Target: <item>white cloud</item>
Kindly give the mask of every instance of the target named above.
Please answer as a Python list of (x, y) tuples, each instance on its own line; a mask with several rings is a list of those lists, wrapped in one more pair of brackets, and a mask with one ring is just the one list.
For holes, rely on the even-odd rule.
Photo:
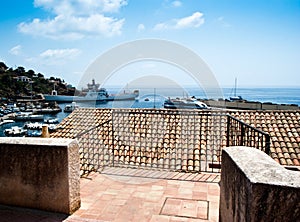
[(123, 19), (120, 20), (104, 16), (100, 14), (96, 14), (89, 17), (78, 17), (70, 16), (66, 17), (62, 15), (58, 16), (51, 20), (42, 21), (39, 19), (35, 19), (30, 23), (19, 23), (19, 29), (22, 33), (29, 34), (36, 36), (42, 36), (54, 39), (79, 39), (85, 36), (92, 36), (103, 35), (108, 37), (121, 34), (121, 29), (123, 25), (125, 20)]
[(173, 1), (172, 4), (173, 7), (181, 7), (182, 6), (182, 2), (177, 0), (175, 1)]
[(127, 5), (127, 0), (35, 0), (33, 4), (37, 7), (41, 7), (58, 15), (61, 14), (84, 15), (88, 15), (101, 12), (101, 13), (106, 12), (114, 13), (119, 11), (120, 8)]
[(33, 57), (29, 57), (24, 60), (30, 64), (38, 64), (42, 66), (49, 67), (55, 66), (53, 67), (55, 67), (64, 65), (68, 63), (68, 62), (71, 63), (75, 62), (73, 60), (77, 58), (81, 53), (82, 52), (78, 49), (74, 48), (68, 48), (64, 49), (48, 49), (42, 52), (37, 56)]
[(123, 25), (126, 19), (119, 19), (103, 15), (107, 12), (111, 13), (116, 12), (123, 6), (127, 5), (127, 1), (123, 0), (69, 0), (35, 0), (34, 5), (49, 11), (54, 14), (54, 18), (42, 20), (38, 18), (33, 19), (31, 22), (23, 22), (18, 25), (19, 32), (36, 36), (41, 36), (56, 39), (79, 39), (88, 36), (104, 36), (109, 37), (121, 34)]
[(40, 56), (43, 59), (49, 59), (53, 60), (62, 59), (71, 59), (76, 57), (82, 52), (78, 49), (72, 48), (74, 49), (49, 49), (41, 53)]
[(145, 25), (143, 24), (139, 24), (137, 28), (138, 31), (140, 32), (145, 30)]
[(9, 53), (13, 55), (20, 55), (22, 49), (21, 45), (17, 45), (15, 46), (9, 50)]
[(189, 16), (179, 19), (175, 19), (155, 25), (154, 30), (177, 29), (194, 28), (197, 28), (203, 24), (204, 24), (204, 22), (203, 13), (197, 12), (196, 12)]
[(224, 17), (220, 16), (222, 17), (218, 17), (217, 20), (221, 25), (222, 27), (227, 28), (231, 27), (231, 25), (227, 22), (225, 21)]
[[(115, 12), (119, 11), (119, 9), (123, 6), (127, 5), (127, 1), (125, 0), (104, 0), (99, 2), (102, 2), (103, 6), (103, 11), (106, 12)], [(81, 0), (83, 1), (85, 0)]]

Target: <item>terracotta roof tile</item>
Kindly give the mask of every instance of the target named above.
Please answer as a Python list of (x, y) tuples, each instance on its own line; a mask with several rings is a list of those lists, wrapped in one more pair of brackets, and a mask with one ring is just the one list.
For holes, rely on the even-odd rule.
[[(261, 128), (266, 132), (270, 134), (272, 142), (271, 143), (271, 148), (273, 147), (277, 150), (271, 149), (271, 155), (277, 162), (276, 153), (281, 153), (278, 158), (285, 158), (284, 160), (280, 159), (280, 164), (292, 164), (296, 165), (299, 164), (299, 155), (300, 139), (299, 135), (300, 131), (300, 126), (299, 124), (300, 120), (300, 116), (298, 111), (259, 111), (261, 112), (253, 111), (237, 111), (236, 113), (232, 112), (231, 114), (245, 121), (245, 115), (240, 114), (246, 112), (250, 120), (252, 118), (249, 116), (256, 116), (255, 120), (251, 123), (254, 127)], [(291, 162), (291, 149), (289, 148), (294, 148), (295, 152), (297, 156), (297, 161)], [(268, 123), (267, 127), (264, 127), (263, 123)], [(295, 160), (294, 155), (293, 156), (293, 160)]]
[(300, 164), (299, 160), (295, 158), (296, 159), (291, 160), (293, 161), (293, 165), (298, 166), (300, 166)]
[[(123, 111), (127, 113), (116, 113), (115, 123), (119, 128), (123, 127), (122, 135), (118, 136), (119, 142), (114, 145), (119, 147), (118, 158), (125, 160), (129, 158), (124, 154), (130, 152), (125, 150), (137, 145), (151, 154), (153, 153), (147, 144), (165, 149), (163, 153), (168, 155), (168, 149), (172, 149), (180, 144), (182, 149), (190, 149), (193, 143), (201, 152), (196, 154), (195, 161), (209, 157), (214, 161), (220, 158), (216, 150), (211, 151), (204, 149), (207, 145), (213, 146), (217, 145), (226, 146), (226, 140), (225, 129), (223, 134), (218, 131), (214, 130), (215, 134), (210, 133), (203, 133), (207, 128), (214, 129), (214, 122), (207, 119), (198, 117), (194, 119), (190, 119), (185, 117), (179, 118), (176, 115), (176, 110), (173, 114), (166, 110), (148, 110), (146, 114), (141, 114), (142, 109), (114, 109), (117, 111)], [(271, 138), (270, 156), (276, 161), (284, 165), (295, 165), (299, 166), (300, 158), (300, 115), (299, 111), (228, 111), (228, 113), (245, 122), (270, 134)], [(83, 108), (73, 112), (59, 124), (59, 129), (55, 132), (51, 134), (51, 137), (64, 137), (73, 138), (86, 131), (91, 130), (89, 134), (80, 138), (80, 143), (84, 147), (92, 146), (97, 147), (97, 143), (101, 142), (104, 146), (112, 146), (112, 124), (108, 123), (104, 124), (101, 130), (92, 130), (92, 128), (112, 118), (112, 109), (97, 109)], [(226, 128), (226, 120), (220, 119), (218, 127), (224, 129)], [(146, 156), (139, 159), (141, 163), (147, 164), (150, 160)], [(130, 147), (120, 143), (124, 140), (131, 141)], [(133, 133), (140, 138), (140, 141), (134, 141)], [(157, 134), (164, 135), (161, 140), (157, 140)], [(203, 132), (197, 140), (196, 133)], [(192, 167), (188, 164), (192, 161), (187, 161), (187, 169)], [(159, 160), (152, 160), (158, 164)], [(166, 160), (170, 165), (171, 161)]]

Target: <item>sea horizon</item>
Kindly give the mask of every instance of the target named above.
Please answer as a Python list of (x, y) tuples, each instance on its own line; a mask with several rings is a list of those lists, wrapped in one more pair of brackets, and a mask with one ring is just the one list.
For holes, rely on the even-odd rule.
[[(300, 87), (290, 87), (286, 86), (282, 87), (277, 86), (273, 87), (270, 86), (266, 87), (258, 87), (240, 87), (236, 89), (236, 93), (234, 87), (222, 87), (220, 97), (222, 99), (229, 99), (233, 96), (240, 96), (244, 99), (248, 101), (252, 101), (266, 103), (289, 104), (295, 104), (300, 106)], [(161, 88), (151, 87), (137, 88), (129, 87), (125, 90), (131, 91), (136, 89), (140, 90), (140, 98), (150, 96), (155, 94), (164, 97), (172, 97), (170, 98), (179, 97), (181, 98), (186, 97), (190, 97), (194, 96), (198, 99), (219, 99), (219, 96), (213, 98), (209, 98), (203, 89), (195, 86), (184, 86), (181, 88), (167, 88), (169, 87)], [(120, 87), (114, 86), (107, 86), (106, 88), (109, 93), (117, 93), (126, 89)]]

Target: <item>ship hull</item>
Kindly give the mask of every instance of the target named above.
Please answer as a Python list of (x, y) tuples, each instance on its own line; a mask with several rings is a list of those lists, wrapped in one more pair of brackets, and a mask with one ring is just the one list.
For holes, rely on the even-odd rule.
[(118, 100), (118, 101), (125, 100), (135, 100), (137, 96), (136, 94), (132, 93), (133, 94), (127, 93), (129, 94), (124, 94), (110, 95), (106, 97), (90, 97), (72, 96), (56, 95), (58, 96), (52, 95), (44, 95), (45, 101), (51, 102), (51, 101), (60, 103), (69, 102), (81, 102), (100, 101), (111, 101)]
[(136, 94), (131, 94), (127, 93), (129, 94), (109, 95), (107, 99), (108, 101), (112, 101), (116, 100), (116, 101), (120, 100), (118, 101), (123, 100), (135, 100), (137, 96)]

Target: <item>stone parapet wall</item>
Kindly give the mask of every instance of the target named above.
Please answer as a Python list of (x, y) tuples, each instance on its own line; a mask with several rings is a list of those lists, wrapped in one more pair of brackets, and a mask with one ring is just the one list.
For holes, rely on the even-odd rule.
[(11, 205), (23, 207), (34, 208), (43, 210), (70, 214), (77, 210), (80, 206), (80, 179), (79, 148), (76, 140), (68, 139), (61, 139), (45, 138), (41, 139), (31, 138), (0, 138), (0, 204)]
[(294, 171), (288, 170), (277, 163), (264, 153), (256, 149), (247, 147), (229, 147), (222, 150), (222, 162), (220, 190), (220, 221), (224, 222), (241, 221), (298, 221), (300, 217), (300, 171)]

